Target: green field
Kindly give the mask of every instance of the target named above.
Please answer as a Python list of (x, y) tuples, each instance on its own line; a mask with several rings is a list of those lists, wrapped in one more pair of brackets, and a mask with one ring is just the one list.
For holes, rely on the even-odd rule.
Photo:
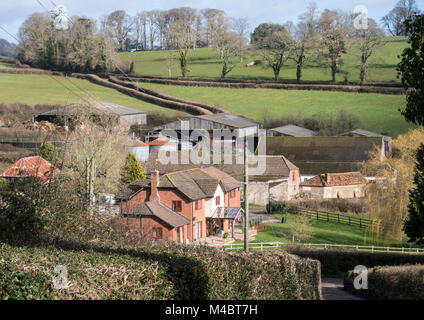
[[(147, 112), (161, 111), (168, 113), (176, 113), (177, 111), (153, 105), (121, 93), (116, 90), (91, 83), (87, 80), (72, 78), (56, 77), (52, 77), (45, 75), (28, 75), (0, 74), (0, 103), (24, 103), (33, 106), (37, 104), (67, 104), (79, 101), (89, 98), (123, 105)], [(67, 89), (68, 87), (72, 92)]]
[[(396, 65), (399, 61), (398, 57), (407, 45), (407, 41), (405, 37), (389, 37), (387, 42), (384, 46), (377, 49), (375, 53), (370, 59), (369, 81), (398, 81), (396, 77)], [(129, 61), (135, 61), (135, 72), (144, 75), (169, 76), (164, 51), (147, 51), (149, 52), (120, 53), (121, 57)], [(190, 77), (207, 77), (216, 78), (220, 76), (221, 72), (221, 63), (218, 57), (217, 52), (209, 48), (191, 50), (189, 54), (189, 61)], [(247, 68), (245, 65), (251, 61), (261, 58), (257, 51), (253, 50), (249, 50), (248, 55), (244, 62), (240, 63), (236, 57), (232, 60), (237, 64), (234, 70), (226, 77), (238, 79), (258, 79), (273, 80), (273, 74), (271, 69), (267, 69), (262, 66), (256, 66)], [(359, 70), (358, 68), (360, 56), (357, 45), (348, 43), (348, 53), (342, 56), (344, 64), (343, 70), (350, 72), (349, 80), (354, 82), (359, 81)], [(302, 80), (317, 81), (326, 81), (331, 79), (331, 74), (328, 68), (320, 67), (318, 63), (314, 62), (309, 62), (304, 70)], [(294, 63), (289, 61), (287, 65), (283, 67), (280, 76), (281, 80), (291, 80), (296, 79), (296, 69)], [(172, 77), (181, 76), (177, 60), (172, 69)], [(338, 76), (338, 81), (343, 81), (342, 77)]]
[(241, 89), (219, 88), (193, 87), (174, 86), (142, 83), (143, 85), (157, 89), (170, 95), (199, 101), (223, 106), (233, 112), (259, 121), (263, 121), (264, 111), (267, 110), (272, 117), (278, 117), (291, 115), (295, 116), (301, 113), (304, 117), (324, 112), (335, 114), (341, 108), (355, 115), (361, 120), (362, 128), (368, 130), (387, 134), (394, 137), (401, 133), (407, 132), (412, 126), (406, 122), (398, 110), (405, 105), (405, 96), (395, 95), (317, 91), (261, 89)]
[[(333, 222), (328, 222), (312, 220), (312, 228), (313, 232), (312, 237), (303, 241), (304, 243), (327, 244), (363, 245), (396, 246), (401, 246), (401, 242), (392, 241), (388, 242), (380, 241), (371, 238), (366, 229)], [(291, 242), (292, 237), (290, 227), (296, 219), (296, 215), (291, 214), (287, 214), (287, 223), (265, 223), (266, 228), (262, 231), (259, 231), (255, 239), (255, 242), (282, 242), (286, 243)], [(281, 220), (283, 214), (274, 214), (273, 216)], [(406, 243), (402, 243), (406, 246), (410, 245)]]
[(14, 68), (17, 67), (13, 64), (6, 63), (2, 62), (0, 62), (0, 68)]

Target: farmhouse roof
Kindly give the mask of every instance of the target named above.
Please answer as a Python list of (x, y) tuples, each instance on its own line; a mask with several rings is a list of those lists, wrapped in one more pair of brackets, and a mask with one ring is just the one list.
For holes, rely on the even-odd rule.
[(219, 113), (217, 114), (205, 115), (197, 116), (197, 119), (198, 118), (226, 125), (230, 127), (237, 128), (244, 128), (248, 127), (257, 126), (259, 123), (255, 121), (238, 115), (223, 113)]
[(40, 178), (43, 182), (47, 182), (49, 179), (53, 178), (60, 173), (60, 170), (51, 165), (51, 163), (39, 156), (33, 156), (20, 159), (16, 162), (4, 172), (2, 176), (7, 178), (28, 177), (35, 177)]
[(267, 155), (284, 155), (297, 166), (302, 174), (319, 174), (325, 172), (333, 173), (358, 171), (360, 163), (367, 160), (370, 152), (383, 146), (383, 137), (367, 137), (347, 136), (325, 137), (290, 137), (281, 136), (277, 137), (261, 137), (258, 148), (262, 148), (264, 143)]
[(321, 174), (310, 179), (302, 183), (301, 186), (316, 187), (326, 187), (341, 186), (356, 185), (365, 184), (368, 182), (360, 172), (346, 172), (344, 173), (329, 173)]
[(128, 212), (125, 216), (154, 216), (165, 222), (165, 223), (174, 228), (183, 226), (189, 224), (190, 222), (189, 220), (180, 214), (173, 211), (169, 207), (158, 201), (154, 200), (152, 201), (145, 202), (135, 207)]
[(207, 174), (212, 177), (220, 180), (224, 192), (228, 192), (234, 189), (239, 188), (242, 186), (240, 182), (230, 175), (214, 167), (207, 167), (209, 168), (201, 169), (201, 170)]
[[(223, 159), (218, 163), (214, 163), (212, 154), (207, 162), (207, 157), (202, 161), (194, 161), (190, 154), (194, 152), (197, 156), (197, 151), (183, 150), (185, 151), (171, 151), (166, 153), (169, 159), (174, 159), (176, 163), (166, 163), (160, 160), (159, 151), (152, 151), (143, 167), (147, 174), (151, 173), (156, 169), (162, 174), (175, 171), (196, 168), (207, 168), (212, 166), (240, 181), (244, 180), (244, 164), (237, 161), (234, 155), (230, 164), (225, 164)], [(283, 156), (249, 156), (249, 176), (252, 180), (281, 178), (285, 178), (289, 176), (290, 171), (299, 169), (293, 163)]]
[[(220, 180), (210, 175), (198, 168), (191, 169), (166, 173), (160, 177), (158, 188), (169, 188), (176, 189), (192, 201), (213, 197), (220, 181)], [(121, 190), (117, 198), (123, 200), (130, 199), (133, 195), (146, 188), (150, 190), (151, 184), (150, 178), (143, 180), (137, 180)]]
[(169, 186), (168, 182), (186, 196), (192, 200), (198, 200), (213, 197), (217, 188), (219, 183), (218, 179), (212, 177), (198, 168), (168, 173), (161, 177), (159, 183), (158, 188), (165, 187)]
[(286, 136), (301, 137), (307, 137), (316, 136), (317, 134), (316, 132), (308, 129), (294, 125), (285, 125), (287, 126), (283, 126), (272, 129), (271, 130), (282, 134)]

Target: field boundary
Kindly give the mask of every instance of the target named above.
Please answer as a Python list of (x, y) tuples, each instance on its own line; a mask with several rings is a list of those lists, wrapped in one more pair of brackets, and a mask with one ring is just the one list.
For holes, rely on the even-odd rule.
[[(130, 80), (140, 82), (161, 84), (166, 85), (172, 85), (194, 87), (216, 87), (221, 88), (244, 89), (248, 88), (255, 89), (268, 89), (291, 90), (303, 90), (326, 91), (351, 92), (360, 93), (372, 93), (398, 95), (403, 95), (407, 92), (396, 84), (390, 87), (390, 84), (379, 85), (373, 84), (363, 85), (355, 84), (333, 83), (299, 83), (281, 82), (243, 81), (223, 81), (212, 79), (205, 79), (199, 80), (187, 78), (180, 79), (174, 78), (143, 76), (130, 76)], [(121, 76), (116, 76), (121, 80), (125, 80), (125, 77)]]
[(345, 224), (362, 228), (368, 227), (372, 225), (372, 220), (365, 218), (355, 217), (338, 213), (334, 213), (330, 212), (303, 208), (297, 208), (294, 210), (298, 213), (305, 214), (311, 217), (316, 218), (317, 221), (334, 222), (342, 224)]
[[(424, 253), (424, 248), (393, 247), (375, 246), (346, 245), (344, 244), (323, 244), (301, 243), (268, 242), (250, 242), (249, 245), (249, 249), (259, 250), (261, 251), (282, 248), (289, 246), (303, 246), (309, 248), (322, 249), (341, 248), (352, 249), (358, 251), (372, 252), (372, 253), (376, 252), (391, 253), (395, 252), (400, 253)], [(224, 250), (244, 250), (244, 243), (229, 243), (231, 244), (222, 245), (218, 244), (213, 246), (220, 248)]]

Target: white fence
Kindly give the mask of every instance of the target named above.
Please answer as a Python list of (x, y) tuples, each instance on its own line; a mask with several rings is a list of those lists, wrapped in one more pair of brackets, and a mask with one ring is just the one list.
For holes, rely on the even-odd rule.
[[(304, 246), (304, 247), (320, 249), (339, 248), (346, 248), (353, 249), (358, 251), (377, 252), (389, 252), (412, 253), (424, 253), (424, 248), (398, 247), (367, 246), (352, 245), (332, 244), (319, 244), (297, 243), (268, 242), (250, 242), (249, 245), (249, 249), (253, 249), (262, 251), (265, 250), (281, 248), (291, 245)], [(230, 243), (232, 244), (222, 245), (223, 246), (215, 245), (225, 250), (244, 250), (244, 243)]]

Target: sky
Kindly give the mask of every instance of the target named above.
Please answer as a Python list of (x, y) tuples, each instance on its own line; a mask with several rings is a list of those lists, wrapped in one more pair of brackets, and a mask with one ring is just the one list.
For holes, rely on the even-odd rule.
[[(96, 19), (117, 9), (125, 10), (128, 14), (133, 15), (137, 12), (156, 9), (164, 10), (172, 8), (187, 6), (200, 9), (205, 8), (215, 8), (223, 10), (230, 16), (237, 18), (247, 18), (252, 28), (263, 22), (269, 22), (282, 24), (288, 21), (296, 22), (300, 14), (304, 12), (311, 0), (118, 0), (4, 0), (0, 0), (0, 26), (7, 30), (12, 36), (17, 36), (20, 25), (31, 13), (47, 11), (42, 6), (51, 11), (55, 5), (64, 5), (68, 10), (69, 16), (84, 16)], [(398, 0), (320, 0), (316, 1), (319, 11), (326, 9), (341, 9), (345, 11), (353, 11), (356, 5), (362, 5), (367, 8), (369, 17), (378, 21), (393, 8)], [(12, 42), (17, 42), (14, 38), (0, 28), (0, 37)], [(424, 9), (422, 1), (417, 1), (421, 9)]]

